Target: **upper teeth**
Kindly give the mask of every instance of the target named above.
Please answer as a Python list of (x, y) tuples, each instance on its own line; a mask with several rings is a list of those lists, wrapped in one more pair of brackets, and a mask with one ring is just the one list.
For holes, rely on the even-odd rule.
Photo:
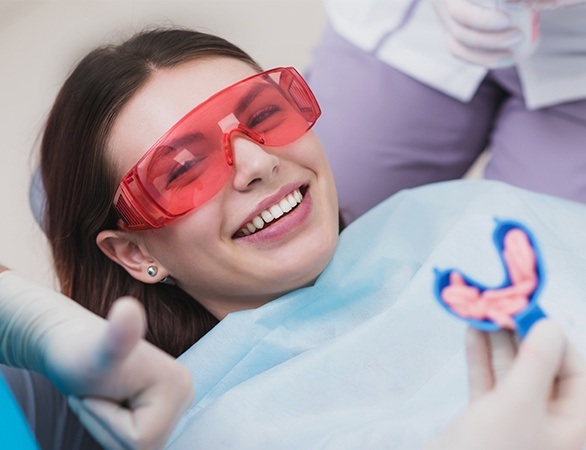
[(242, 228), (238, 233), (247, 236), (261, 229), (267, 224), (289, 212), (294, 208), (302, 201), (303, 197), (300, 191), (296, 189), (280, 201), (267, 209), (263, 210), (260, 214), (255, 217)]

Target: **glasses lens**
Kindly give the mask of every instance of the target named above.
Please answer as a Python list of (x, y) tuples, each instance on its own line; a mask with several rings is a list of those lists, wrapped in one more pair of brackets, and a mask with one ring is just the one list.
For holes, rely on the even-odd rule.
[(232, 169), (228, 163), (223, 148), (223, 136), (235, 128), (252, 130), (261, 138), (264, 145), (277, 147), (289, 144), (303, 136), (313, 125), (320, 113), (319, 107), (307, 85), (298, 73), (292, 68), (281, 68), (261, 73), (242, 81), (219, 92), (192, 110), (175, 125), (148, 151), (135, 167), (136, 177), (132, 177), (147, 195), (140, 199), (135, 196), (133, 203), (143, 203), (142, 211), (152, 211), (154, 206), (167, 221), (194, 210), (215, 196), (228, 181)]

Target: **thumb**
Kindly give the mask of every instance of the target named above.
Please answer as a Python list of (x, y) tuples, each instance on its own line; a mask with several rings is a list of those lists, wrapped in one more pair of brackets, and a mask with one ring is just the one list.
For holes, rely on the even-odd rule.
[(525, 393), (545, 403), (550, 397), (555, 380), (561, 369), (567, 345), (566, 337), (558, 326), (548, 319), (543, 319), (536, 323), (520, 346), (518, 354), (509, 375), (505, 381), (514, 392)]
[(494, 382), (491, 370), (491, 361), (488, 337), (486, 333), (472, 328), (468, 328), (466, 336), (466, 355), (468, 371), (469, 395), (471, 403), (482, 397), (483, 395), (494, 387)]
[(146, 319), (144, 309), (140, 303), (135, 299), (130, 297), (122, 297), (114, 302), (107, 316), (108, 323), (101, 342), (101, 348), (97, 355), (96, 362), (98, 370), (107, 370), (115, 366), (123, 360), (131, 351), (144, 335), (146, 330)]

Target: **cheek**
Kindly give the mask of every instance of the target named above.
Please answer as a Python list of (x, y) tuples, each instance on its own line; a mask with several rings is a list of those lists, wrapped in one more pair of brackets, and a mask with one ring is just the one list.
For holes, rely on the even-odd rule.
[(304, 145), (302, 155), (308, 166), (310, 167), (320, 176), (333, 178), (327, 157), (319, 140), (313, 131), (307, 133), (307, 143)]
[(148, 247), (151, 254), (173, 274), (178, 277), (181, 272), (185, 271), (189, 272), (191, 267), (197, 268), (200, 258), (208, 259), (218, 253), (218, 249), (221, 244), (221, 215), (218, 207), (208, 203), (200, 209), (177, 220), (160, 229), (153, 231)]
[(323, 189), (325, 199), (335, 212), (337, 217), (338, 205), (337, 192), (334, 177), (327, 159), (324, 153), (313, 154), (310, 164), (317, 176), (318, 181)]
[(317, 181), (317, 185), (312, 194), (314, 199), (326, 213), (325, 217), (328, 222), (332, 221), (334, 229), (338, 230), (338, 203), (337, 192), (333, 175), (328, 160), (316, 135), (311, 130), (299, 143), (297, 150), (293, 159), (295, 163), (314, 173)]

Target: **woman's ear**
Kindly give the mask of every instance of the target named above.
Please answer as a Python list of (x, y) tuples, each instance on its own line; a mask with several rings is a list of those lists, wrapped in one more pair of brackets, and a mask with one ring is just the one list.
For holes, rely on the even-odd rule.
[(170, 274), (169, 272), (141, 246), (128, 237), (128, 233), (122, 231), (104, 230), (99, 233), (96, 240), (98, 246), (106, 256), (121, 266), (134, 278), (144, 283), (150, 284), (159, 282)]

